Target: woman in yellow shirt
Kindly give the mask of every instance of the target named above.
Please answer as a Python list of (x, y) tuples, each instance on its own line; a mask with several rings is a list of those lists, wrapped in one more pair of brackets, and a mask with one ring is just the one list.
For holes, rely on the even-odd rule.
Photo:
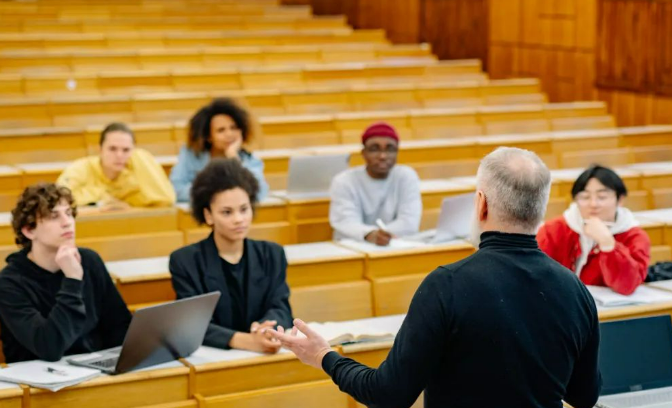
[(90, 156), (77, 160), (67, 167), (59, 177), (56, 183), (69, 187), (78, 205), (97, 205), (108, 208), (169, 206), (175, 203), (175, 192), (163, 169), (149, 152), (135, 147), (135, 138), (131, 129), (123, 123), (112, 123), (102, 131), (100, 139), (100, 156)]

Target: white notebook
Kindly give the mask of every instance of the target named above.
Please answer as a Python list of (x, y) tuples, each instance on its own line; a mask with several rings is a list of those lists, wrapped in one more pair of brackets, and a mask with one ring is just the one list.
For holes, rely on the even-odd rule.
[(101, 375), (99, 370), (73, 366), (60, 363), (53, 363), (37, 360), (12, 364), (8, 368), (0, 370), (0, 381), (4, 381), (12, 383), (29, 385), (35, 388), (39, 388), (56, 391), (66, 387), (72, 386)]
[(614, 292), (611, 288), (605, 287), (586, 285), (597, 305), (605, 307), (614, 307), (632, 305), (648, 304), (664, 302), (672, 302), (672, 293), (644, 286), (639, 286), (633, 294), (627, 296)]

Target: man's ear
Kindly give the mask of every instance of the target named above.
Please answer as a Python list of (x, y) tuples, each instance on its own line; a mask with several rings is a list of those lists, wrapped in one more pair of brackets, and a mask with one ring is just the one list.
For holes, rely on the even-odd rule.
[(204, 218), (207, 225), (212, 227), (214, 223), (213, 218), (211, 212), (209, 208), (204, 208), (203, 211)]
[(21, 228), (21, 230), (22, 234), (27, 238), (32, 241), (35, 238), (34, 229), (29, 227), (30, 226), (25, 226)]
[(476, 199), (477, 203), (476, 208), (477, 214), (477, 219), (481, 222), (486, 221), (488, 216), (488, 206), (487, 199), (485, 195), (482, 190), (478, 190), (476, 194)]

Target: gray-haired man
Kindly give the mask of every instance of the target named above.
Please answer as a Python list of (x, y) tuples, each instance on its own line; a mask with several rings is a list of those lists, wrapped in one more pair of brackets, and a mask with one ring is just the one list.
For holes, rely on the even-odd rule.
[[(601, 383), (597, 363), (599, 331), (596, 307), (588, 291), (574, 275), (539, 250), (535, 238), (535, 232), (544, 215), (550, 189), (550, 173), (542, 161), (532, 152), (514, 148), (499, 148), (484, 158), (478, 170), (475, 226), (480, 244), (477, 252), (464, 260), (438, 268), (427, 277), (414, 296), (409, 310), (386, 361), (377, 369), (372, 369), (331, 351), (326, 342), (297, 318), (291, 334), (280, 329), (273, 334), (305, 363), (324, 369), (341, 389), (369, 407), (409, 407), (425, 389), (425, 407), (468, 407), (491, 408), (516, 407), (561, 408), (563, 399), (576, 408), (591, 408), (597, 400)], [(297, 329), (306, 334), (305, 338), (295, 337)]]

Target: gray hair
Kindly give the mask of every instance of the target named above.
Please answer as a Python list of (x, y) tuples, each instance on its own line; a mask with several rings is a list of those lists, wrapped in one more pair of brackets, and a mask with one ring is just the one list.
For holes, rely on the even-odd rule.
[(508, 147), (500, 147), (483, 158), (477, 172), (477, 188), (485, 193), (489, 210), (504, 224), (523, 228), (531, 233), (535, 233), (536, 229), (543, 220), (548, 202), (550, 191), (551, 177), (550, 172), (545, 164), (535, 153), (523, 149)]

